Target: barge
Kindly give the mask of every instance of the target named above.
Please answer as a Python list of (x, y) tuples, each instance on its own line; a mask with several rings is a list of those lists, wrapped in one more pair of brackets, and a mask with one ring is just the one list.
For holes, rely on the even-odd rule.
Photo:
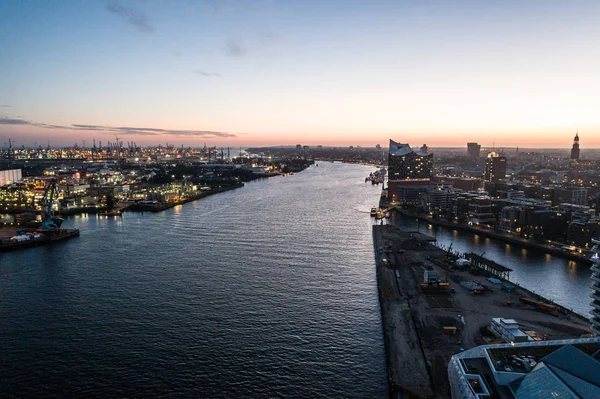
[[(17, 230), (15, 234), (10, 236), (0, 238), (0, 252), (5, 252), (25, 248), (55, 243), (60, 241), (79, 236), (80, 232), (79, 229), (72, 229), (53, 228), (49, 229), (31, 229)], [(0, 229), (0, 235), (2, 232)]]

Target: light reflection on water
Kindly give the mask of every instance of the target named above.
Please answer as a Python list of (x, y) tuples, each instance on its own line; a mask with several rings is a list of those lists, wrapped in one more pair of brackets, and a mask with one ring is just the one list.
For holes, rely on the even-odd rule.
[[(589, 305), (591, 289), (591, 273), (589, 265), (551, 255), (537, 250), (521, 248), (517, 246), (487, 238), (481, 239), (480, 235), (454, 229), (436, 226), (430, 235), (435, 235), (439, 243), (443, 244), (447, 247), (452, 242), (453, 251), (482, 254), (486, 257), (514, 270), (510, 273), (510, 278), (527, 288), (583, 315), (587, 315), (591, 309)], [(409, 228), (416, 226), (411, 218), (403, 218), (399, 215), (395, 221)]]
[(0, 397), (157, 397), (225, 398), (250, 397), (385, 397), (387, 390), (386, 368), (374, 260), (370, 208), (378, 204), (381, 188), (363, 182), (373, 167), (319, 162), (319, 166), (288, 177), (278, 177), (252, 182), (240, 189), (219, 194), (158, 213), (125, 213), (122, 218), (81, 215), (65, 220), (65, 227), (79, 226), (81, 237), (56, 245), (0, 254)]

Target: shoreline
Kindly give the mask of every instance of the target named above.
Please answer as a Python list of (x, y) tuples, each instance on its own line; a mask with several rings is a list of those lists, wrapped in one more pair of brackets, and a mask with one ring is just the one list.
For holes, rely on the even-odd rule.
[(196, 195), (186, 198), (182, 200), (171, 202), (159, 202), (155, 205), (143, 205), (134, 203), (123, 209), (123, 211), (138, 212), (158, 212), (173, 208), (173, 207), (198, 200), (216, 194), (232, 190), (239, 188), (244, 187), (244, 183), (238, 183), (233, 185), (225, 187), (219, 187), (206, 192), (202, 192)]
[[(6, 252), (34, 247), (44, 245), (54, 244), (58, 242), (62, 242), (75, 237), (79, 237), (80, 233), (79, 229), (68, 229), (59, 228), (55, 229), (49, 229), (45, 230), (33, 229), (23, 229), (28, 233), (38, 233), (42, 236), (38, 238), (33, 238), (27, 241), (7, 242), (3, 239), (1, 240), (0, 247), (0, 252)], [(15, 232), (16, 234), (17, 229), (7, 229), (3, 232)], [(0, 233), (3, 233), (2, 229), (0, 229)]]
[(392, 207), (397, 211), (404, 216), (416, 218), (431, 224), (448, 228), (455, 229), (471, 233), (476, 234), (506, 243), (512, 244), (520, 248), (531, 249), (557, 256), (566, 259), (591, 264), (591, 260), (585, 256), (577, 254), (566, 252), (556, 248), (552, 248), (535, 242), (507, 236), (503, 234), (457, 223), (449, 222), (437, 219), (431, 219), (422, 214), (408, 212), (397, 207)]
[[(486, 276), (446, 264), (446, 252), (428, 242), (426, 236), (403, 230), (395, 226), (374, 224), (372, 228), (376, 267), (376, 274), (383, 330), (390, 398), (450, 398), (450, 392), (447, 374), (447, 367), (451, 356), (465, 349), (488, 343), (492, 340), (483, 331), (493, 317), (515, 318), (524, 330), (536, 331), (539, 337), (554, 339), (574, 338), (589, 333), (589, 320), (581, 315), (559, 306), (539, 295), (512, 282), (516, 287), (514, 291), (505, 291), (498, 285), (492, 285), (492, 289), (482, 294), (477, 294), (457, 281), (474, 281), (489, 286)], [(445, 289), (423, 285), (423, 274), (424, 270), (433, 270), (451, 285)], [(522, 302), (520, 298), (529, 298), (555, 305), (560, 309), (551, 313), (540, 312), (539, 308)], [(443, 331), (448, 327), (455, 328), (455, 334), (448, 334)]]

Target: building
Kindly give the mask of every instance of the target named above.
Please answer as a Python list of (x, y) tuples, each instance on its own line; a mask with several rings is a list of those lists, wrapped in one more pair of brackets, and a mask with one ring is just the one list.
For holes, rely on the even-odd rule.
[(480, 196), (471, 200), (468, 205), (468, 224), (477, 226), (482, 225), (486, 225), (495, 224), (496, 220), (492, 212), (492, 205), (491, 198), (486, 196)]
[(429, 187), (433, 171), (433, 154), (429, 152), (425, 144), (419, 151), (413, 151), (408, 144), (400, 144), (390, 139), (388, 154), (388, 196), (393, 203), (419, 204), (421, 195), (426, 192)]
[(388, 159), (388, 176), (389, 180), (431, 179), (433, 168), (433, 154), (429, 152), (424, 144), (420, 151), (415, 151), (407, 144), (399, 144), (390, 139)]
[(510, 233), (516, 234), (521, 232), (520, 222), (521, 218), (521, 208), (517, 206), (506, 206), (501, 209), (500, 218), (498, 229), (505, 232)]
[(568, 226), (568, 222), (567, 215), (559, 211), (548, 209), (536, 209), (528, 207), (521, 210), (521, 222), (522, 234), (527, 238), (545, 240), (561, 241), (565, 239)]
[(12, 169), (10, 170), (4, 170), (0, 171), (0, 186), (2, 186), (15, 183), (22, 180), (22, 170), (20, 169)]
[(490, 327), (491, 331), (497, 336), (502, 339), (506, 342), (510, 343), (517, 342), (526, 342), (532, 340), (534, 340), (522, 331), (520, 329), (518, 322), (513, 319), (497, 318), (493, 318)]
[(585, 187), (573, 186), (569, 186), (567, 187), (560, 187), (558, 190), (558, 203), (567, 203), (581, 205), (585, 205), (587, 198), (587, 190)]
[(592, 291), (591, 296), (592, 298), (591, 307), (592, 305), (591, 318), (592, 323), (591, 328), (594, 334), (600, 336), (600, 237), (592, 240), (594, 246), (592, 249), (592, 261), (593, 263), (591, 268), (592, 272)]
[(580, 156), (579, 139), (578, 133), (576, 133), (576, 135), (574, 138), (574, 139), (571, 151), (571, 157), (569, 157), (573, 160), (579, 160)]
[(466, 191), (475, 191), (482, 188), (482, 183), (481, 179), (471, 178), (452, 177), (444, 176), (435, 176), (430, 180), (433, 182), (446, 183), (451, 184), (454, 189), (458, 189)]
[(505, 156), (500, 156), (497, 152), (492, 152), (488, 154), (485, 164), (484, 180), (490, 182), (497, 182), (501, 180), (505, 179), (506, 173), (507, 164), (507, 160)]
[(552, 341), (516, 342), (505, 344), (479, 346), (459, 353), (452, 357), (447, 367), (452, 399), (481, 399), (490, 398), (513, 399), (554, 398), (574, 399), (579, 398), (591, 399), (600, 397), (600, 362), (597, 354), (600, 349), (600, 337)]
[(446, 212), (452, 210), (452, 203), (457, 194), (454, 191), (451, 184), (437, 183), (431, 183), (426, 194), (422, 196), (422, 206), (425, 211), (430, 212)]
[(594, 218), (587, 221), (572, 221), (568, 224), (567, 235), (567, 243), (582, 248), (589, 247), (593, 238), (600, 236), (600, 220)]
[(481, 145), (477, 143), (471, 142), (472, 143), (467, 143), (467, 151), (468, 157), (472, 158), (473, 159), (478, 159), (480, 155)]

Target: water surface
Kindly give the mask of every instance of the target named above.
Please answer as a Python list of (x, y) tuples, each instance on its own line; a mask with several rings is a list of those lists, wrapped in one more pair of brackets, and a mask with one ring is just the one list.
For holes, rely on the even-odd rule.
[(65, 225), (80, 227), (82, 236), (64, 243), (0, 255), (0, 394), (4, 397), (46, 396), (105, 397), (385, 397), (387, 392), (384, 350), (376, 283), (369, 211), (378, 201), (381, 187), (364, 184), (364, 178), (373, 168), (343, 164), (320, 163), (300, 173), (248, 183), (244, 188), (222, 193), (160, 213), (127, 213), (120, 219), (83, 215), (66, 220)]

